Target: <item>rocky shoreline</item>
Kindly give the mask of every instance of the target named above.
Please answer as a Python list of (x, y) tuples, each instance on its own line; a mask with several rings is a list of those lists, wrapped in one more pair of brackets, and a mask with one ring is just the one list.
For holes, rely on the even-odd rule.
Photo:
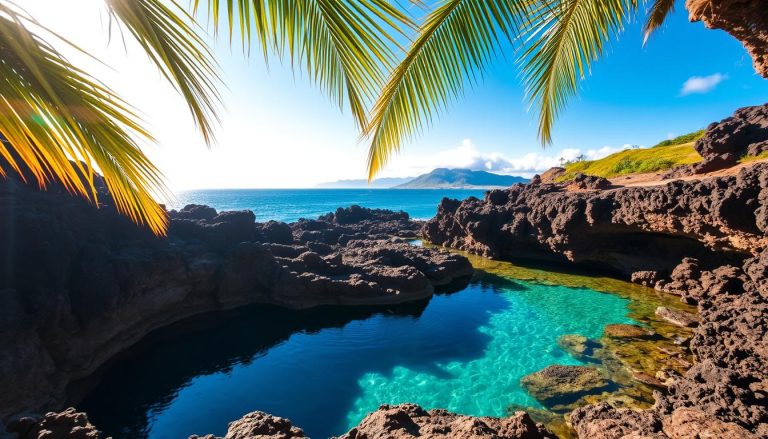
[[(679, 295), (683, 301), (698, 306), (698, 318), (659, 308), (658, 316), (681, 326), (696, 326), (689, 346), (695, 363), (684, 375), (670, 374), (666, 391), (654, 392), (656, 403), (651, 410), (618, 409), (604, 403), (577, 408), (568, 418), (579, 437), (601, 438), (649, 437), (656, 438), (708, 437), (729, 438), (768, 438), (768, 297), (768, 168), (768, 163), (742, 168), (737, 175), (673, 182), (661, 186), (610, 188), (582, 178), (586, 184), (537, 183), (488, 192), (484, 199), (442, 200), (437, 216), (425, 224), (422, 233), (430, 242), (495, 258), (564, 262), (606, 269), (663, 292)], [(766, 143), (765, 118), (752, 117), (764, 113), (765, 106), (738, 110), (733, 117), (709, 127), (704, 138), (695, 145), (705, 153), (719, 144), (718, 154), (723, 154), (723, 127), (738, 126), (741, 138), (748, 138), (751, 143), (735, 142), (744, 150)]]
[(0, 379), (0, 419), (6, 421), (24, 414), (61, 406), (71, 384), (90, 376), (107, 362), (155, 330), (192, 316), (255, 304), (271, 304), (295, 310), (325, 305), (388, 305), (430, 298), (436, 286), (471, 276), (473, 268), (466, 258), (443, 251), (410, 245), (405, 239), (415, 238), (420, 225), (404, 213), (366, 209), (354, 206), (311, 220), (303, 220), (290, 224), (275, 222), (257, 223), (251, 211), (220, 213), (209, 207), (193, 205), (169, 213), (170, 225), (167, 238), (156, 238), (128, 221), (107, 204), (96, 209), (57, 186), (44, 191), (30, 187), (15, 177), (0, 182), (0, 203), (5, 214), (0, 217), (0, 228), (3, 232), (2, 277), (0, 284)]

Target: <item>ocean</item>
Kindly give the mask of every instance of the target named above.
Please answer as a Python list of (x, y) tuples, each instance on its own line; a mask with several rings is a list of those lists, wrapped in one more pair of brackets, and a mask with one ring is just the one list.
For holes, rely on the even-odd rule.
[(339, 207), (345, 207), (356, 204), (364, 207), (406, 211), (413, 219), (429, 219), (435, 215), (440, 200), (445, 197), (459, 199), (465, 199), (471, 196), (481, 198), (485, 191), (473, 189), (217, 189), (185, 191), (176, 194), (176, 200), (168, 205), (169, 208), (178, 209), (188, 204), (204, 204), (221, 210), (253, 210), (259, 223), (270, 220), (290, 222), (303, 218), (315, 218), (323, 214), (334, 211)]

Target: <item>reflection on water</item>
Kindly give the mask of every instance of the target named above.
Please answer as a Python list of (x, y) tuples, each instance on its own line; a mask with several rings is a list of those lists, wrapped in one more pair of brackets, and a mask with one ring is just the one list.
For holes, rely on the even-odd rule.
[[(387, 308), (327, 308), (296, 312), (261, 305), (181, 324), (158, 333), (108, 370), (79, 408), (88, 412), (95, 425), (117, 438), (180, 438), (193, 434), (213, 433), (223, 435), (228, 422), (256, 409), (289, 418), (315, 439), (341, 434), (382, 403), (416, 402), (429, 408), (440, 407), (467, 414), (503, 416), (510, 407), (525, 406), (543, 408), (519, 386), (519, 378), (551, 364), (583, 364), (557, 346), (558, 336), (574, 333), (599, 339), (605, 324), (638, 321), (653, 325), (651, 314), (661, 299), (650, 290), (619, 281), (520, 268), (510, 264), (473, 257), (473, 263), (481, 269), (469, 285), (456, 292), (439, 294), (427, 302)], [(612, 291), (619, 294), (604, 294), (597, 291)]]

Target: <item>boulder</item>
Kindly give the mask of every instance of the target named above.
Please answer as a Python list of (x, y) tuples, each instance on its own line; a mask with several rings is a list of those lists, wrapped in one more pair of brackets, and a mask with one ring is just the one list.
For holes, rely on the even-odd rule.
[(583, 395), (598, 392), (608, 387), (610, 383), (599, 370), (593, 367), (581, 366), (573, 366), (553, 365), (532, 374), (524, 376), (521, 380), (522, 387), (535, 398), (545, 405), (551, 405), (568, 401), (574, 401)]
[(10, 423), (7, 428), (7, 432), (16, 434), (18, 439), (101, 439), (102, 437), (99, 431), (90, 423), (86, 414), (77, 411), (73, 408), (69, 408), (59, 413), (52, 412), (46, 413), (42, 418), (24, 417)]
[(194, 435), (190, 436), (189, 439), (288, 439), (305, 438), (304, 432), (300, 428), (293, 426), (290, 420), (270, 415), (262, 412), (256, 411), (247, 414), (240, 419), (229, 423), (227, 432), (224, 438), (220, 438), (213, 435), (200, 436)]

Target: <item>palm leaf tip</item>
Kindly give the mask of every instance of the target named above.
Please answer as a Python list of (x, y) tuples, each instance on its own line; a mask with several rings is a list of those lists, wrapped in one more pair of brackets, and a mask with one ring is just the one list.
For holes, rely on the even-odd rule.
[(217, 66), (209, 47), (198, 33), (199, 28), (192, 18), (173, 0), (107, 0), (110, 12), (123, 23), (162, 74), (179, 92), (187, 103), (190, 111), (204, 139), (208, 145), (212, 144), (214, 137), (214, 127), (219, 122), (218, 111), (221, 99), (217, 89), (221, 82)]
[(416, 135), (430, 122), (437, 113), (444, 110), (450, 102), (459, 97), (465, 86), (473, 82), (500, 49), (502, 39), (513, 40), (525, 16), (527, 2), (500, 0), (446, 0), (428, 15), (402, 61), (392, 72), (373, 106), (369, 124), (364, 133), (370, 140), (368, 167), (369, 179), (374, 177), (400, 149), (403, 141)]
[(674, 12), (674, 0), (654, 0), (654, 1), (648, 13), (648, 17), (643, 29), (644, 37), (643, 45), (646, 43), (652, 33), (658, 29), (664, 22), (670, 13)]
[(590, 72), (592, 63), (601, 57), (610, 38), (623, 31), (623, 24), (637, 7), (637, 0), (545, 0), (530, 15), (525, 31), (528, 36), (527, 46), (520, 56), (522, 75), (527, 94), (533, 106), (539, 107), (539, 137), (544, 145), (552, 142), (552, 128), (560, 112), (571, 98), (577, 94), (579, 82)]

